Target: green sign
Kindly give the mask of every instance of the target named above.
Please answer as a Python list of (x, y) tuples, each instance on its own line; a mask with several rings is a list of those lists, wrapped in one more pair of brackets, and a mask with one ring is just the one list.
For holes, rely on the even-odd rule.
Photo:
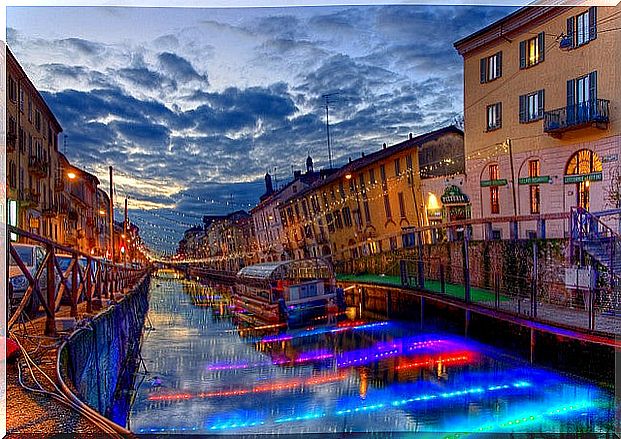
[(500, 186), (504, 186), (508, 184), (508, 183), (506, 179), (500, 179), (496, 180), (481, 180), (480, 182), (480, 186), (483, 187)]
[(595, 173), (584, 174), (568, 175), (564, 176), (564, 184), (578, 183), (586, 181), (602, 181), (603, 177), (602, 172), (593, 172)]
[(446, 205), (457, 204), (468, 204), (469, 200), (468, 196), (462, 193), (459, 187), (454, 185), (451, 185), (446, 188), (443, 194), (440, 198), (442, 203)]
[(550, 183), (551, 179), (550, 176), (537, 176), (535, 177), (528, 177), (520, 178), (518, 179), (518, 183), (522, 185), (532, 185), (546, 183)]

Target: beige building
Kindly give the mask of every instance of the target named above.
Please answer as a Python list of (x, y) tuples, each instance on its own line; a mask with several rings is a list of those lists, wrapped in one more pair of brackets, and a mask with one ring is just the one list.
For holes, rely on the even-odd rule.
[[(510, 217), (533, 215), (533, 221), (521, 222), (517, 232), (519, 237), (538, 236), (562, 236), (567, 233), (568, 221), (549, 221), (546, 226), (536, 220), (536, 215), (567, 212), (574, 206), (580, 206), (592, 211), (600, 211), (614, 207), (607, 199), (607, 191), (612, 175), (618, 172), (621, 149), (620, 120), (621, 88), (619, 84), (621, 45), (617, 21), (621, 6), (610, 7), (526, 7), (455, 43), (455, 47), (464, 59), (464, 105), (467, 190), (472, 202), (472, 217), (477, 218)], [(509, 225), (474, 228), (475, 237), (508, 237), (512, 234)]]
[(7, 182), (7, 220), (9, 224), (54, 240), (58, 239), (60, 223), (56, 213), (62, 207), (58, 195), (56, 180), (58, 165), (58, 136), (62, 128), (45, 102), (11, 52), (7, 47), (6, 51), (7, 81), (7, 97), (6, 102), (7, 116), (7, 153), (6, 160)]
[[(425, 201), (423, 196), (419, 163), (419, 151), (428, 149), (429, 145), (462, 145), (462, 131), (451, 126), (416, 137), (410, 136), (406, 141), (390, 146), (383, 145), (383, 149), (351, 161), (331, 175), (321, 179), (280, 206), (281, 219), (285, 229), (288, 244), (292, 250), (294, 258), (326, 257), (336, 261), (350, 259), (400, 248), (409, 244), (402, 237), (404, 228), (421, 226), (427, 223)], [(439, 161), (428, 157), (426, 170), (431, 170), (431, 164)]]

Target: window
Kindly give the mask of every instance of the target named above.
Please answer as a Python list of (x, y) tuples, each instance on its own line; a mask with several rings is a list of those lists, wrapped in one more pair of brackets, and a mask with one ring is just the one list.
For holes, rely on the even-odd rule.
[(400, 159), (398, 158), (394, 160), (395, 174), (396, 177), (399, 177), (401, 173), (400, 164)]
[(491, 105), (487, 106), (487, 131), (491, 131), (497, 129), (501, 127), (501, 103), (496, 103)]
[[(529, 185), (530, 210), (531, 214), (536, 214), (540, 213), (540, 185)], [(528, 161), (529, 177), (536, 177), (540, 176), (540, 163), (538, 159)]]
[(480, 82), (484, 83), (492, 81), (502, 76), (502, 52), (498, 52), (490, 57), (482, 58), (480, 61)]
[(359, 175), (359, 181), (360, 191), (365, 197), (365, 188), (364, 175), (362, 174)]
[(413, 164), (411, 155), (407, 155), (409, 156), (406, 156), (406, 160), (407, 178), (408, 184), (411, 185), (412, 183)]
[(18, 101), (17, 100), (17, 84), (14, 78), (10, 76), (9, 75), (8, 95), (10, 100), (14, 102)]
[[(499, 186), (490, 186), (490, 198), (491, 214), (500, 214), (499, 197)], [(493, 181), (499, 179), (499, 171), (498, 164), (489, 164), (489, 179)]]
[(398, 195), (398, 200), (400, 213), (400, 217), (402, 218), (406, 218), (406, 215), (404, 197), (403, 192), (399, 192)]
[(341, 229), (343, 228), (343, 224), (341, 214), (342, 213), (338, 210), (334, 212), (334, 215), (335, 225), (337, 229)]
[(328, 231), (331, 233), (334, 233), (335, 231), (335, 227), (332, 214), (330, 213), (326, 213), (325, 218), (326, 216), (326, 222), (328, 227)]
[(345, 192), (343, 182), (339, 182), (339, 192), (341, 200), (344, 200), (345, 198)]
[(346, 227), (351, 227), (352, 225), (352, 219), (350, 209), (349, 207), (344, 207), (342, 210), (342, 212), (343, 222)]
[(41, 130), (41, 114), (39, 110), (37, 109), (35, 109), (35, 126), (38, 132), (42, 131)]
[(371, 216), (370, 212), (369, 203), (366, 199), (363, 203), (364, 212), (365, 216), (365, 220), (369, 225), (371, 222)]
[(369, 169), (369, 181), (371, 185), (375, 184), (376, 182), (375, 176), (374, 169)]
[(388, 194), (384, 194), (384, 203), (386, 218), (387, 220), (391, 220), (392, 218), (390, 202)]
[(520, 42), (520, 68), (522, 69), (530, 67), (544, 61), (545, 45), (545, 35), (543, 31), (535, 37)]
[(566, 38), (569, 42), (569, 48), (577, 47), (586, 44), (590, 41), (596, 39), (597, 35), (597, 7), (590, 7), (587, 11), (575, 17), (569, 17), (567, 20), (567, 34)]
[(519, 99), (519, 113), (520, 123), (525, 123), (541, 119), (543, 118), (544, 108), (544, 90), (539, 90), (539, 91), (524, 95), (521, 95)]
[(23, 89), (19, 89), (19, 107), (21, 112), (25, 111), (24, 110), (24, 104), (25, 98), (24, 91)]
[(28, 102), (28, 119), (31, 123), (32, 122), (33, 116), (33, 108), (32, 101), (29, 97)]
[(584, 76), (567, 81), (567, 119), (569, 123), (573, 123), (583, 121), (588, 121), (592, 112), (596, 111), (597, 91), (597, 72), (595, 71)]
[(380, 168), (380, 174), (381, 180), (384, 184), (386, 182), (386, 178), (385, 165), (381, 165)]

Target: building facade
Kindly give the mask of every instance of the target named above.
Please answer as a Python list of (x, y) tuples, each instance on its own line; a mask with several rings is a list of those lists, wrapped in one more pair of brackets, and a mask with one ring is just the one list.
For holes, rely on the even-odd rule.
[[(612, 177), (619, 172), (621, 147), (620, 118), (621, 89), (618, 82), (620, 70), (621, 40), (614, 30), (613, 15), (621, 13), (621, 5), (611, 7), (526, 7), (455, 43), (455, 47), (464, 58), (464, 97), (466, 186), (472, 202), (472, 217), (477, 218), (511, 217), (568, 212), (575, 205), (595, 212), (617, 207), (607, 196)], [(546, 230), (538, 226), (538, 221), (522, 221), (517, 231), (510, 231), (508, 226), (474, 229), (480, 237), (507, 238), (516, 233), (521, 238), (536, 236), (558, 237), (567, 235), (567, 220), (549, 223)]]

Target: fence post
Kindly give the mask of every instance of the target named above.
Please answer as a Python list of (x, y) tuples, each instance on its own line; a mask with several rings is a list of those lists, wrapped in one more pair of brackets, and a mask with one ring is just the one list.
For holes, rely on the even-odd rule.
[(424, 273), (423, 254), (422, 235), (422, 231), (417, 232), (418, 255), (417, 268), (418, 288), (423, 289), (424, 287)]
[(445, 274), (445, 269), (444, 264), (441, 263), (439, 267), (440, 273), (440, 279), (441, 293), (444, 294), (446, 293)]
[(45, 335), (50, 336), (56, 336), (55, 313), (55, 271), (55, 255), (54, 248), (51, 244), (47, 244), (47, 249), (49, 257), (47, 263), (46, 273), (47, 279), (47, 283), (46, 287), (47, 291), (47, 307), (49, 312), (46, 318), (45, 327)]
[(469, 264), (468, 241), (467, 236), (464, 236), (463, 245), (463, 266), (464, 274), (463, 272), (464, 286), (464, 299), (466, 303), (470, 303), (470, 277)]
[(494, 281), (495, 301), (495, 309), (498, 309), (500, 305), (500, 275), (497, 271), (494, 274)]
[(87, 268), (85, 269), (86, 283), (85, 281), (86, 287), (86, 302), (87, 300), (86, 309), (87, 314), (92, 312), (92, 292), (93, 294), (92, 285), (92, 281), (91, 276), (94, 276), (94, 272), (92, 272), (93, 267), (91, 258), (87, 258)]
[(401, 282), (402, 286), (409, 286), (409, 278), (407, 262), (406, 260), (400, 260), (400, 268)]
[(532, 246), (533, 252), (533, 271), (531, 289), (531, 317), (536, 318), (537, 316), (537, 300), (538, 278), (538, 248), (537, 241), (533, 240)]
[(70, 317), (77, 317), (78, 313), (77, 314), (78, 292), (78, 259), (77, 254), (74, 254), (73, 259), (74, 263), (72, 269), (72, 274), (71, 272), (72, 279), (70, 295), (71, 299), (71, 304)]

